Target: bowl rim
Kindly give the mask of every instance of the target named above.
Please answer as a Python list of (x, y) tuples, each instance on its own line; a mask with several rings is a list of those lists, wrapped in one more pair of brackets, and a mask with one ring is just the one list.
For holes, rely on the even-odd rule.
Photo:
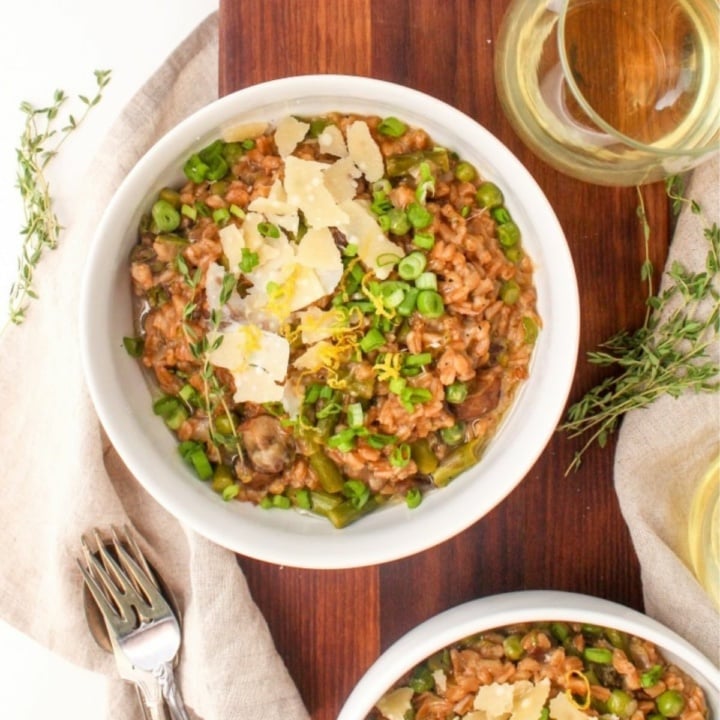
[(521, 622), (546, 621), (586, 622), (632, 633), (653, 643), (691, 668), (696, 681), (704, 681), (706, 693), (710, 688), (720, 694), (720, 670), (699, 650), (673, 630), (645, 614), (616, 602), (585, 594), (558, 590), (525, 590), (496, 594), (468, 601), (432, 616), (397, 639), (368, 668), (348, 696), (336, 720), (364, 720), (377, 701), (407, 671), (439, 650), (475, 633)]
[[(573, 380), (579, 344), (579, 297), (573, 261), (562, 228), (550, 204), (530, 173), (504, 144), (479, 123), (455, 107), (415, 89), (373, 78), (341, 75), (302, 75), (281, 78), (244, 88), (200, 108), (161, 137), (135, 164), (113, 195), (96, 230), (82, 276), (80, 310), (81, 359), (90, 396), (106, 434), (132, 474), (148, 492), (176, 518), (210, 540), (243, 555), (281, 565), (320, 569), (352, 568), (388, 562), (415, 554), (438, 544), (466, 529), (500, 502), (523, 480), (549, 441), (562, 412)], [(406, 533), (408, 525), (418, 526), (421, 521), (402, 515), (395, 527), (368, 528), (367, 534), (354, 530), (354, 525), (339, 531), (286, 533), (276, 527), (235, 520), (237, 527), (229, 526), (227, 504), (197, 503), (198, 492), (179, 483), (171, 488), (160, 475), (163, 468), (156, 464), (154, 475), (149, 475), (135, 445), (145, 442), (117, 385), (108, 391), (104, 375), (122, 350), (119, 338), (108, 338), (107, 347), (97, 346), (111, 313), (103, 293), (107, 293), (109, 266), (101, 238), (127, 231), (128, 219), (141, 197), (146, 198), (160, 174), (179, 158), (243, 113), (268, 104), (307, 98), (321, 99), (329, 107), (344, 97), (406, 109), (408, 116), (441, 117), (465, 138), (467, 132), (480, 139), (470, 144), (488, 153), (495, 167), (485, 175), (501, 172), (513, 178), (513, 192), (526, 192), (543, 223), (543, 235), (551, 238), (552, 260), (562, 280), (551, 292), (558, 295), (554, 309), (563, 315), (563, 332), (550, 328), (554, 345), (563, 349), (538, 392), (543, 396), (542, 426), (529, 443), (512, 451), (516, 478), (515, 483), (493, 483), (480, 498), (481, 512), (462, 499), (452, 499), (453, 523), (425, 522), (421, 532)], [(382, 542), (367, 543), (370, 531), (382, 534)], [(424, 502), (412, 515), (426, 517)], [(528, 413), (539, 418), (540, 409), (532, 407)], [(517, 396), (508, 414), (518, 405)], [(551, 342), (542, 336), (538, 344)]]

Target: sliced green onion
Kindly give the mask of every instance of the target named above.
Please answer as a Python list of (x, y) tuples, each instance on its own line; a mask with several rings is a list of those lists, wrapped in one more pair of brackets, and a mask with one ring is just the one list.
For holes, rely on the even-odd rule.
[(199, 154), (192, 154), (184, 164), (183, 171), (187, 178), (198, 185), (205, 180), (209, 168), (207, 164), (200, 158)]
[(404, 283), (393, 281), (385, 281), (380, 285), (379, 292), (381, 298), (384, 306), (390, 309), (396, 308), (403, 302), (408, 286)]
[(352, 428), (358, 428), (363, 426), (364, 418), (363, 409), (361, 403), (353, 403), (347, 406), (347, 423)]
[(364, 337), (360, 340), (359, 345), (361, 349), (364, 353), (368, 353), (382, 346), (386, 342), (386, 338), (380, 331), (375, 328), (371, 328)]
[(324, 419), (330, 417), (334, 415), (338, 415), (342, 409), (341, 405), (336, 402), (330, 402), (319, 410), (317, 411), (316, 416), (317, 419)]
[(250, 273), (259, 263), (259, 256), (257, 252), (252, 251), (247, 248), (241, 248), (241, 259), (239, 264), (240, 270), (244, 273)]
[(411, 203), (407, 209), (407, 218), (412, 226), (413, 228), (422, 230), (427, 227), (433, 222), (433, 214), (423, 206), (417, 203)]
[(400, 260), (400, 256), (394, 253), (382, 253), (376, 257), (376, 263), (378, 267), (384, 267), (396, 264)]
[(429, 250), (433, 248), (435, 241), (434, 234), (430, 232), (415, 232), (412, 241), (414, 245), (424, 250)]
[(426, 317), (433, 318), (442, 316), (444, 312), (444, 304), (442, 298), (438, 292), (433, 290), (425, 289), (418, 294), (416, 305), (420, 314)]
[(168, 427), (173, 430), (177, 430), (187, 419), (189, 414), (182, 401), (173, 396), (162, 396), (153, 403), (153, 410), (155, 414), (160, 416)]
[(194, 206), (183, 204), (180, 211), (182, 215), (189, 218), (190, 220), (195, 221), (198, 213), (196, 208)]
[(400, 391), (399, 396), (402, 404), (408, 412), (412, 412), (417, 404), (420, 404), (426, 402), (432, 398), (432, 392), (426, 388), (418, 388), (410, 386), (406, 386)]
[(346, 428), (328, 438), (327, 444), (330, 448), (339, 450), (342, 452), (348, 452), (354, 448), (356, 443), (356, 433), (354, 428)]
[(348, 243), (345, 247), (342, 252), (343, 256), (350, 258), (357, 256), (358, 252), (358, 245), (353, 243)]
[(367, 436), (365, 440), (369, 446), (375, 449), (381, 449), (396, 442), (397, 438), (393, 435), (377, 433), (373, 433)]
[(229, 208), (230, 213), (237, 218), (244, 219), (246, 215), (245, 211), (237, 205), (233, 203)]
[(656, 685), (662, 677), (663, 673), (663, 666), (656, 664), (641, 674), (640, 681), (642, 687), (647, 688)]
[(280, 238), (280, 232), (277, 226), (269, 222), (261, 222), (257, 224), (257, 229), (260, 234), (265, 237), (276, 238)]
[(223, 225), (227, 223), (230, 219), (230, 211), (225, 208), (217, 208), (213, 213), (212, 217), (214, 222), (219, 225)]
[(424, 253), (417, 251), (413, 251), (401, 259), (397, 268), (398, 274), (405, 280), (414, 280), (424, 271), (427, 264), (427, 259)]
[(430, 272), (422, 272), (415, 280), (415, 286), (420, 290), (437, 290), (438, 285), (436, 273)]
[(411, 459), (411, 447), (406, 443), (402, 443), (391, 451), (389, 459), (391, 465), (396, 468), (405, 468)]
[(389, 391), (395, 394), (399, 395), (405, 387), (406, 387), (407, 383), (406, 379), (401, 377), (397, 377), (391, 379), (388, 384)]
[(422, 501), (422, 493), (419, 488), (413, 487), (408, 490), (405, 497), (406, 504), (409, 509), (413, 509), (418, 507)]
[(179, 227), (181, 220), (180, 212), (168, 201), (162, 199), (155, 202), (152, 208), (151, 212), (153, 220), (158, 228), (159, 232), (166, 233), (172, 232)]
[(408, 288), (405, 292), (402, 302), (397, 306), (396, 310), (399, 315), (405, 317), (409, 317), (415, 309), (416, 305), (416, 301), (419, 294), (420, 290), (416, 288)]
[(343, 486), (343, 495), (348, 498), (355, 509), (361, 509), (367, 502), (370, 497), (370, 490), (362, 481), (350, 479), (346, 481)]
[(405, 358), (404, 365), (407, 367), (418, 367), (426, 365), (432, 362), (432, 357), (431, 353), (427, 352), (411, 354)]

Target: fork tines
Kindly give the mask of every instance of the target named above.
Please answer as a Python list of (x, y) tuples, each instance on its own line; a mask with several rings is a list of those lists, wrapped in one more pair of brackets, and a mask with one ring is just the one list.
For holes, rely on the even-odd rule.
[(158, 589), (157, 582), (129, 527), (125, 526), (123, 530), (123, 538), (115, 527), (111, 527), (109, 541), (104, 540), (99, 529), (95, 527), (90, 533), (91, 539), (86, 535), (82, 536), (81, 541), (85, 567), (78, 561), (87, 586), (104, 615), (111, 613), (123, 622), (134, 625), (152, 618), (152, 606), (165, 602)]

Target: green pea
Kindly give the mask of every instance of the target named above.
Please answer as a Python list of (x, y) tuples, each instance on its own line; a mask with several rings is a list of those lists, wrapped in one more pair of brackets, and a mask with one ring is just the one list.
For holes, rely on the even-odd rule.
[(552, 622), (550, 628), (552, 634), (558, 641), (563, 642), (569, 636), (570, 632), (570, 628), (566, 623), (562, 622)]
[(433, 675), (429, 668), (424, 665), (422, 665), (415, 668), (408, 684), (412, 688), (414, 692), (419, 693), (427, 692), (433, 689), (435, 684)]
[(463, 161), (457, 164), (454, 174), (457, 179), (462, 182), (471, 182), (476, 176), (476, 170), (469, 162)]
[(481, 183), (476, 192), (476, 200), (481, 207), (486, 208), (493, 208), (502, 205), (504, 201), (504, 197), (502, 192), (498, 186), (491, 182), (487, 181), (482, 183)]
[(632, 695), (620, 689), (613, 689), (607, 701), (607, 708), (609, 712), (620, 717), (626, 717), (630, 715), (633, 703)]
[(685, 701), (681, 693), (675, 690), (667, 690), (656, 698), (656, 702), (657, 708), (662, 715), (666, 717), (675, 717), (681, 714), (685, 706)]
[(212, 483), (212, 489), (216, 492), (222, 494), (226, 488), (233, 484), (234, 480), (231, 468), (226, 465), (219, 464), (214, 468)]
[(518, 660), (522, 658), (525, 653), (521, 641), (521, 636), (517, 634), (512, 634), (503, 639), (503, 647), (506, 657), (510, 660)]
[(503, 247), (508, 248), (515, 246), (520, 241), (521, 235), (519, 228), (513, 221), (508, 221), (508, 222), (498, 225), (496, 231), (498, 240)]
[(521, 293), (518, 283), (513, 280), (509, 280), (502, 285), (500, 289), (500, 298), (505, 304), (510, 305), (514, 304), (519, 300)]

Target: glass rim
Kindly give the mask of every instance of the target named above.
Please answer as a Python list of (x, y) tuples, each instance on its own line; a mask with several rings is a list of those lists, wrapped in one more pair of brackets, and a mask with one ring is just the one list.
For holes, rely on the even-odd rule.
[[(658, 147), (636, 140), (617, 129), (601, 117), (589, 102), (575, 81), (565, 46), (565, 23), (570, 4), (576, 0), (560, 0), (558, 12), (558, 30), (557, 35), (558, 51), (564, 77), (575, 99), (592, 122), (611, 136), (635, 149), (641, 150), (649, 154), (671, 158), (681, 156), (699, 157), (720, 150), (720, 138), (702, 148), (692, 149), (667, 149)], [(550, 0), (550, 5), (555, 4)]]

